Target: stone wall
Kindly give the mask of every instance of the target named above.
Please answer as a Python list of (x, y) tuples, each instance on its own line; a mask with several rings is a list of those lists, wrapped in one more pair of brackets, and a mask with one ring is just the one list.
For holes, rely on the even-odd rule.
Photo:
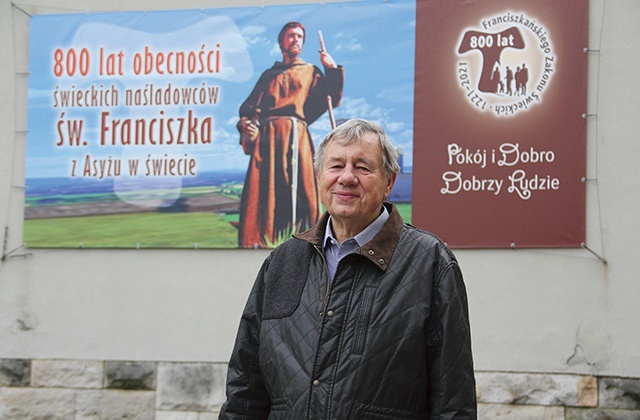
[[(111, 419), (214, 420), (224, 399), (225, 363), (130, 362), (120, 361), (0, 359), (0, 420), (51, 419)], [(581, 375), (490, 372), (476, 372), (480, 419), (640, 419), (640, 378), (618, 378)]]

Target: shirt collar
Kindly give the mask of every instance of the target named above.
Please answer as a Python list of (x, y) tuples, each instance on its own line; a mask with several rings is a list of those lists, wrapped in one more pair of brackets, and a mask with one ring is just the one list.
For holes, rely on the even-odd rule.
[[(361, 247), (374, 238), (376, 234), (380, 231), (389, 217), (389, 213), (385, 206), (382, 206), (382, 213), (369, 225), (362, 231), (353, 237), (359, 247)], [(332, 241), (339, 246), (337, 239), (334, 236), (331, 227), (331, 217), (330, 215), (326, 226), (323, 244), (326, 246), (328, 241)]]

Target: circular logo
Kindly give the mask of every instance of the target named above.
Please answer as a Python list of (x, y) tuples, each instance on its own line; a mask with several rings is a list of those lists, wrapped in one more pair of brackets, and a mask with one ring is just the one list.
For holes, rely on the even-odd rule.
[(491, 113), (499, 117), (510, 117), (526, 111), (532, 107), (543, 102), (543, 97), (554, 74), (556, 62), (550, 38), (544, 26), (524, 13), (504, 12), (481, 20), (479, 27), (463, 29), (458, 45), (457, 77), (459, 85), (469, 104), (478, 111)]

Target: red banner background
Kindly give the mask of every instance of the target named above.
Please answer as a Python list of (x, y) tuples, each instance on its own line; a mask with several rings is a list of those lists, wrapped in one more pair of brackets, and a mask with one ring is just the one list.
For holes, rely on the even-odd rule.
[[(453, 248), (578, 247), (585, 241), (585, 204), (588, 4), (587, 0), (543, 0), (532, 2), (507, 0), (473, 1), (429, 0), (417, 2), (416, 67), (412, 223), (434, 232)], [(525, 89), (517, 89), (515, 75), (511, 79), (511, 92), (501, 90), (498, 82), (507, 83), (507, 65), (511, 72), (526, 66), (529, 74)], [(502, 71), (499, 80), (495, 69)]]

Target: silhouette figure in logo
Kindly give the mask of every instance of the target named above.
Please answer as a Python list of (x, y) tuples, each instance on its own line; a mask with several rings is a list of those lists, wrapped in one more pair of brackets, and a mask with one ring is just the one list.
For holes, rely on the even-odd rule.
[(491, 78), (494, 71), (494, 63), (500, 63), (500, 57), (503, 50), (507, 48), (523, 49), (525, 45), (523, 36), (517, 27), (512, 27), (497, 34), (475, 31), (467, 31), (464, 36), (459, 48), (459, 53), (462, 54), (471, 50), (477, 50), (481, 52), (483, 56), (483, 67), (478, 87), (481, 92), (495, 93), (497, 88), (497, 82)]
[(508, 65), (506, 68), (506, 92), (509, 96), (513, 95), (512, 87), (512, 83), (514, 78), (514, 75), (512, 70)]
[(522, 95), (526, 95), (526, 85), (528, 81), (528, 69), (526, 68), (526, 64), (523, 63), (522, 68), (518, 67), (515, 77), (516, 85), (516, 93)]
[(499, 63), (495, 63), (494, 68), (494, 70), (492, 74), (491, 79), (495, 84), (494, 92), (496, 93), (500, 93), (504, 92), (505, 88), (504, 81), (503, 83), (502, 79)]

